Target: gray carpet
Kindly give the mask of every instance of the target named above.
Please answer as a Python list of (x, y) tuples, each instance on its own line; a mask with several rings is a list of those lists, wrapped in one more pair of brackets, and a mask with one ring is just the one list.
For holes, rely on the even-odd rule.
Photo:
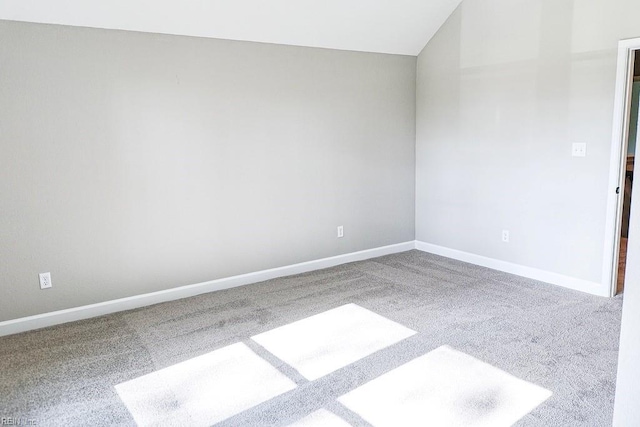
[[(338, 398), (385, 373), (445, 345), (517, 377), (551, 391), (553, 395), (517, 422), (518, 426), (611, 426), (622, 298), (601, 298), (416, 251), (412, 251), (195, 297), (7, 337), (0, 338), (0, 418), (30, 419), (39, 425), (136, 425), (114, 386), (241, 341), (298, 385), (293, 389), (220, 422), (221, 426), (250, 425), (287, 425), (323, 408), (352, 425), (370, 425), (362, 416), (339, 403)], [(250, 339), (254, 335), (352, 302), (418, 333), (312, 382)]]

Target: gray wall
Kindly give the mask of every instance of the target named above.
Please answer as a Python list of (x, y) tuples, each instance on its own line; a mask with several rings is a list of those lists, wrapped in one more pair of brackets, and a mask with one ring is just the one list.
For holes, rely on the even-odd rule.
[[(8, 22), (0, 23), (0, 321), (6, 320), (402, 242), (414, 240), (415, 146), (415, 80), (416, 58), (181, 37)], [(40, 291), (37, 274), (51, 271), (54, 289)], [(336, 239), (337, 225), (344, 225), (345, 238)]]
[[(416, 232), (417, 240), (594, 282), (601, 282), (616, 69), (617, 41), (621, 39), (640, 35), (640, 2), (625, 0), (601, 2), (582, 0), (465, 0), (421, 53), (418, 60), (417, 105), (417, 165)], [(587, 142), (587, 158), (570, 157), (572, 142)], [(501, 229), (510, 229), (510, 244), (501, 242)]]

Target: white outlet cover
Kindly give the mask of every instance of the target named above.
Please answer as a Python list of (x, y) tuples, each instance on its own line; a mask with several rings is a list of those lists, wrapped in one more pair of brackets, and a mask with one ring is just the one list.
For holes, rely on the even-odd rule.
[(50, 272), (46, 272), (48, 273), (40, 273), (39, 276), (40, 288), (43, 289), (47, 289), (52, 287), (51, 275)]
[(573, 143), (572, 146), (572, 156), (577, 157), (585, 157), (586, 155), (586, 149), (587, 151), (586, 143)]

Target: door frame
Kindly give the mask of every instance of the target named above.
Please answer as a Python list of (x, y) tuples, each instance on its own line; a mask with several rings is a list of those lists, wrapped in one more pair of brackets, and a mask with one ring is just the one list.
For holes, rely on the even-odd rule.
[(631, 102), (633, 83), (634, 53), (640, 50), (640, 38), (619, 41), (618, 48), (617, 71), (613, 123), (613, 132), (611, 149), (609, 182), (607, 198), (607, 206), (605, 230), (602, 284), (608, 286), (611, 297), (615, 296), (617, 285), (620, 237), (622, 221), (622, 208), (626, 168), (626, 159), (629, 133)]

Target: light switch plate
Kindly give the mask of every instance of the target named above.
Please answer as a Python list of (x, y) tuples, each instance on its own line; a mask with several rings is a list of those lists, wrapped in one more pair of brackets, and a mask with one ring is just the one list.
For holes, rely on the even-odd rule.
[(573, 143), (572, 146), (572, 156), (577, 157), (584, 157), (586, 156), (586, 152), (587, 146), (586, 148), (586, 143)]

